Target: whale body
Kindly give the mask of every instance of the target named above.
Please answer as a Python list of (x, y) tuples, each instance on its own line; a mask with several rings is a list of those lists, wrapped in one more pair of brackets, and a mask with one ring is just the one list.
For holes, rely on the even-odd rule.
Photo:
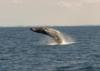
[(60, 36), (61, 34), (61, 32), (53, 28), (47, 27), (33, 27), (29, 29), (34, 32), (43, 34), (48, 36), (52, 38), (53, 38), (53, 39), (56, 43), (61, 44), (63, 41), (62, 37)]

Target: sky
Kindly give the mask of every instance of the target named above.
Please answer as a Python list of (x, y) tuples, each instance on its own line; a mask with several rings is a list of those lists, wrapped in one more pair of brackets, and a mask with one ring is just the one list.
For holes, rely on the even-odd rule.
[(58, 26), (60, 25), (61, 26), (72, 26), (89, 25), (100, 25), (100, 0), (0, 0), (0, 26), (30, 26), (43, 25), (47, 25), (45, 26), (49, 25), (56, 26), (54, 25)]

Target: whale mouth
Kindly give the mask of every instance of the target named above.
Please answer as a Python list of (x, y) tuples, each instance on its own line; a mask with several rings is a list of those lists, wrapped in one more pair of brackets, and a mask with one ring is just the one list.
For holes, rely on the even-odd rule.
[(30, 30), (34, 32), (38, 30), (35, 26), (34, 28), (30, 28)]

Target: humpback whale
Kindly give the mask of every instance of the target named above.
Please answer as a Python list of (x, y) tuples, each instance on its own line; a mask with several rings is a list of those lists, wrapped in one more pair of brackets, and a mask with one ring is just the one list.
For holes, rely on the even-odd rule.
[(47, 27), (33, 27), (29, 29), (34, 32), (43, 34), (48, 36), (52, 38), (53, 38), (54, 41), (58, 44), (64, 43), (63, 42), (63, 40), (61, 36), (61, 32), (60, 32), (57, 30), (53, 28)]

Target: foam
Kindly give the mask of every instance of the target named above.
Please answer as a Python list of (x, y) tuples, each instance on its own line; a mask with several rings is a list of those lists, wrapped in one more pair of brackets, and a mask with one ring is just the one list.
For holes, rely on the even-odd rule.
[(51, 45), (69, 45), (77, 42), (74, 41), (76, 40), (71, 37), (71, 36), (63, 34), (60, 34), (60, 36), (62, 39), (62, 43), (57, 43), (52, 39), (48, 38), (48, 43), (46, 44)]

